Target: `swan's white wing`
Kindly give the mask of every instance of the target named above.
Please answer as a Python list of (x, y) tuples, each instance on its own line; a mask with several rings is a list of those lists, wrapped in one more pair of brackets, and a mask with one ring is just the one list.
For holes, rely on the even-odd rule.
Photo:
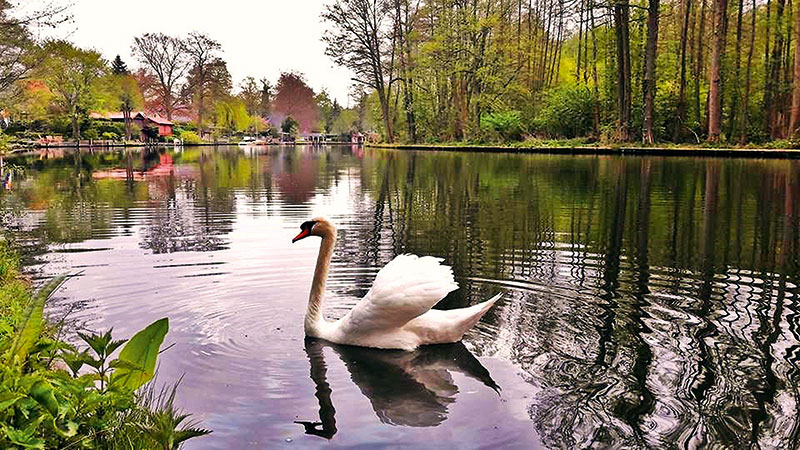
[(429, 310), (440, 300), (450, 292), (459, 288), (453, 277), (452, 269), (448, 266), (439, 264), (444, 260), (428, 256), (423, 257), (408, 254), (398, 256), (380, 270), (370, 290), (362, 300), (343, 318), (342, 327), (349, 331), (362, 331), (399, 327)]

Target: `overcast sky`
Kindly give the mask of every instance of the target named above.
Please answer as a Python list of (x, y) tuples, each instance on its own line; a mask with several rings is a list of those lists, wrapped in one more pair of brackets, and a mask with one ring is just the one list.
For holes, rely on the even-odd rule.
[(184, 35), (192, 31), (204, 32), (222, 44), (223, 54), (236, 87), (243, 78), (252, 76), (258, 79), (264, 77), (275, 83), (280, 72), (293, 70), (304, 73), (310, 86), (317, 92), (324, 87), (342, 104), (346, 104), (351, 74), (345, 69), (337, 67), (324, 53), (325, 46), (321, 39), (323, 28), (320, 16), (324, 0), (229, 0), (225, 1), (193, 0), (138, 0), (131, 2), (104, 0), (71, 0), (73, 21), (62, 26), (57, 32), (57, 36), (67, 38), (82, 47), (94, 48), (110, 60), (119, 53), (130, 68), (135, 68), (137, 64), (130, 51), (134, 36), (147, 32), (161, 32), (174, 35)]

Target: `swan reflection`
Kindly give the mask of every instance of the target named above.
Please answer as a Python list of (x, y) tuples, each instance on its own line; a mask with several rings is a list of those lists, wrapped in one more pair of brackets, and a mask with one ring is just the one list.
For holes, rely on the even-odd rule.
[(499, 394), (500, 388), (491, 377), (488, 371), (462, 343), (449, 344), (423, 347), (413, 352), (382, 350), (333, 344), (319, 339), (305, 338), (305, 349), (311, 365), (310, 376), (315, 384), (315, 394), (319, 402), (319, 421), (295, 421), (305, 427), (305, 433), (331, 439), (336, 433), (335, 409), (331, 399), (332, 390), (327, 380), (327, 367), (323, 350), (327, 347), (332, 349), (345, 365), (357, 387), (369, 400), (379, 420), (385, 424), (415, 427), (430, 427), (439, 425), (447, 419), (448, 405), (455, 402), (459, 391), (451, 372), (456, 372), (479, 381)]

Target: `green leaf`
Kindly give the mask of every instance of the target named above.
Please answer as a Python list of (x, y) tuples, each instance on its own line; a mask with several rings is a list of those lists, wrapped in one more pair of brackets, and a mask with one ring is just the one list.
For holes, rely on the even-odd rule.
[[(112, 382), (130, 389), (135, 390), (142, 386), (153, 378), (159, 349), (169, 328), (168, 319), (164, 318), (153, 323), (132, 337), (122, 349), (118, 359), (124, 362), (115, 370)], [(130, 368), (129, 364), (135, 365), (135, 369)]]
[(39, 381), (34, 384), (30, 391), (30, 396), (34, 399), (46, 410), (54, 417), (58, 417), (58, 403), (55, 397), (52, 385), (44, 381)]
[(8, 364), (14, 361), (24, 361), (29, 352), (32, 347), (38, 340), (44, 324), (43, 315), (43, 311), (46, 300), (62, 285), (66, 277), (64, 276), (58, 276), (53, 279), (44, 286), (29, 302), (23, 314), (19, 330), (14, 339), (11, 349), (6, 359)]
[(2, 427), (5, 434), (9, 441), (14, 444), (24, 448), (43, 449), (45, 448), (45, 440), (34, 437), (36, 430), (35, 426), (31, 426), (24, 430), (19, 430), (4, 424)]
[(22, 394), (18, 394), (9, 392), (5, 392), (7, 393), (0, 394), (0, 412), (1, 412), (9, 407), (13, 406), (18, 400), (24, 397)]

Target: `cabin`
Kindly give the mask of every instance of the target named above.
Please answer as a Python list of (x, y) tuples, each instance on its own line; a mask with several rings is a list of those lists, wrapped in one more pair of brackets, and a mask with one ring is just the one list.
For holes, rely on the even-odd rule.
[(351, 135), (351, 143), (354, 144), (363, 145), (365, 142), (365, 135), (359, 132), (352, 132)]
[[(141, 140), (147, 140), (148, 135), (151, 136), (157, 131), (158, 137), (168, 137), (173, 135), (173, 122), (157, 115), (148, 113), (141, 111), (132, 111), (130, 115), (132, 123), (138, 126), (142, 131)], [(110, 112), (108, 113), (91, 113), (90, 118), (97, 120), (106, 120), (123, 124), (125, 120), (123, 112)], [(148, 134), (147, 130), (153, 130)]]

